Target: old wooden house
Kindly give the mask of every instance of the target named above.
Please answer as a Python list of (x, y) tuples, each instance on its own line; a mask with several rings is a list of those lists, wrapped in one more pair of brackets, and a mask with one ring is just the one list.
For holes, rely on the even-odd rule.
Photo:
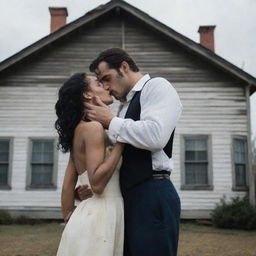
[(231, 197), (242, 196), (249, 192), (251, 201), (255, 202), (255, 179), (251, 166), (250, 127), (250, 111), (249, 98), (256, 90), (256, 79), (214, 53), (213, 34), (214, 26), (200, 26), (201, 45), (180, 34), (124, 1), (114, 0), (91, 11), (74, 21), (66, 25), (67, 8), (50, 8), (52, 30), (50, 34), (0, 63), (0, 209), (7, 209), (14, 214), (25, 214), (33, 217), (60, 218), (60, 193), (68, 155), (64, 155), (56, 150), (57, 135), (53, 125), (56, 119), (54, 108), (59, 87), (74, 72), (87, 71), (90, 63), (102, 50), (112, 47), (121, 47), (128, 51), (135, 59), (143, 73), (148, 73), (153, 77), (162, 76), (168, 79), (179, 93), (183, 106), (183, 113), (176, 129), (176, 135), (174, 143), (174, 160), (175, 168), (171, 177), (181, 197), (183, 218), (205, 218), (225, 194), (228, 201)]

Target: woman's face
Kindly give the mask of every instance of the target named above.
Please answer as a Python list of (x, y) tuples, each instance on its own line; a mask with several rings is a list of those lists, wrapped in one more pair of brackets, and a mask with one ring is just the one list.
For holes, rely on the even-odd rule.
[(101, 84), (97, 81), (96, 77), (87, 77), (88, 83), (89, 81), (90, 92), (87, 92), (91, 94), (91, 96), (96, 96), (100, 97), (101, 101), (107, 105), (109, 105), (113, 103), (113, 99), (110, 95), (108, 91), (103, 88)]

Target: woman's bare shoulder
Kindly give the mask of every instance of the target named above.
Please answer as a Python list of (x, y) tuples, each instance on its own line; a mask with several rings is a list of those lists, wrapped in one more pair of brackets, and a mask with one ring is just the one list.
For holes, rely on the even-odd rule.
[(104, 135), (105, 131), (104, 132), (104, 128), (101, 123), (100, 123), (96, 121), (93, 121), (89, 122), (80, 122), (77, 127), (75, 132), (79, 135), (85, 137), (92, 136), (96, 137), (94, 136)]

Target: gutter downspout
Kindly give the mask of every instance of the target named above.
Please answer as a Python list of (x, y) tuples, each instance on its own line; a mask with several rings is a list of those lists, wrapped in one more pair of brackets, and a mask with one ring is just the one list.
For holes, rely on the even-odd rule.
[(251, 133), (251, 117), (250, 98), (250, 90), (251, 86), (252, 85), (248, 84), (245, 89), (246, 91), (246, 96), (247, 114), (247, 122), (248, 138), (247, 142), (248, 160), (248, 173), (249, 183), (248, 181), (249, 189), (249, 200), (251, 205), (255, 206), (256, 197), (255, 192), (255, 174), (253, 169), (252, 168), (252, 147), (251, 138), (252, 140)]

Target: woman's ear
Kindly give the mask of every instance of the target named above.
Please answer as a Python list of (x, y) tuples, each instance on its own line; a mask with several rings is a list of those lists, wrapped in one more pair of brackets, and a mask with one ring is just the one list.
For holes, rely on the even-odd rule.
[(92, 93), (88, 92), (84, 92), (86, 93), (83, 93), (84, 98), (87, 100), (91, 100), (93, 96)]

